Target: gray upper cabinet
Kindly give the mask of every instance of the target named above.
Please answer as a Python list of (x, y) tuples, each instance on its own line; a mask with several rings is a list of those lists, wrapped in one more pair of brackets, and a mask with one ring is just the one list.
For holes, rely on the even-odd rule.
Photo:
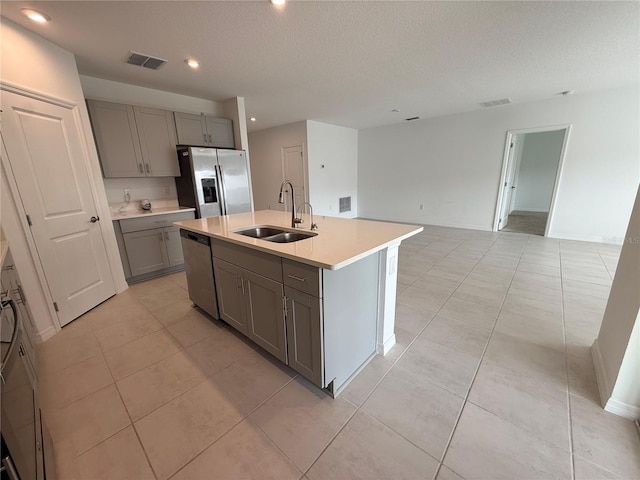
[(176, 151), (177, 140), (172, 112), (156, 109), (92, 100), (87, 102), (100, 159), (105, 177), (167, 177), (180, 175)]
[(88, 100), (88, 107), (97, 147), (105, 177), (145, 177), (141, 150), (136, 127), (133, 106), (107, 102)]
[(178, 140), (179, 144), (188, 145), (204, 146), (222, 148), (235, 148), (232, 121), (228, 119), (218, 118), (207, 116), (176, 112), (174, 114)]
[(133, 107), (145, 169), (145, 176), (175, 177), (180, 176), (180, 172), (176, 149), (177, 142), (176, 131), (172, 112), (163, 110), (141, 107)]

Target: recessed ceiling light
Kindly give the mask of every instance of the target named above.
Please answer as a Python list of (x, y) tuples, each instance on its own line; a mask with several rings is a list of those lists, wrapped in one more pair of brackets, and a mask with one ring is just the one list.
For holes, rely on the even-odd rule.
[(270, 0), (271, 4), (275, 6), (284, 6), (286, 2), (286, 0)]
[(255, 122), (256, 120), (256, 118), (255, 117), (251, 117), (250, 120), (251, 122)]
[(50, 21), (52, 19), (48, 15), (42, 12), (32, 9), (26, 8), (22, 8), (20, 13), (22, 13), (33, 21), (40, 23), (45, 23)]
[(199, 63), (197, 60), (189, 58), (185, 59), (185, 62), (189, 67), (194, 68), (194, 69), (199, 67)]

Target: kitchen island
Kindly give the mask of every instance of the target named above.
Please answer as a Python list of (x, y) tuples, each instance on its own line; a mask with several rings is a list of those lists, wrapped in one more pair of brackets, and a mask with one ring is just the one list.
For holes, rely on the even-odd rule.
[(273, 227), (292, 233), (290, 213), (267, 210), (255, 212), (185, 221), (175, 223), (179, 228), (210, 237), (215, 284), (211, 286), (211, 295), (217, 295), (220, 318), (318, 386), (336, 396), (376, 353), (384, 355), (395, 344), (394, 325), (398, 251), (401, 241), (422, 231), (421, 226), (331, 217), (316, 216), (317, 230), (310, 232), (310, 220), (294, 231), (314, 236), (289, 243), (279, 243), (238, 233), (254, 227)]

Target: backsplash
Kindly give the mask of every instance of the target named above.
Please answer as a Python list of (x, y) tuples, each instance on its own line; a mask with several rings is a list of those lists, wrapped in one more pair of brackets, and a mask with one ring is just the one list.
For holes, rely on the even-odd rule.
[(125, 204), (124, 188), (130, 189), (130, 203), (137, 203), (143, 199), (172, 201), (177, 204), (177, 195), (174, 177), (156, 177), (154, 178), (112, 178), (104, 179), (105, 188), (109, 204)]

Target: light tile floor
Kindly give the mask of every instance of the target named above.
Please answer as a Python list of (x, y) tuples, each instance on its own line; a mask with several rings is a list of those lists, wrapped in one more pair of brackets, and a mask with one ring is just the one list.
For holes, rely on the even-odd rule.
[(136, 285), (84, 315), (38, 348), (44, 409), (57, 450), (56, 454), (61, 479), (313, 479), (427, 479), (640, 478), (640, 442), (633, 423), (601, 410), (597, 402), (597, 388), (589, 348), (597, 335), (620, 250), (617, 246), (557, 240), (525, 235), (431, 227), (403, 243), (400, 250), (396, 330), (397, 344), (386, 357), (375, 357), (337, 399), (331, 399), (219, 322), (210, 320), (190, 306), (182, 273)]

